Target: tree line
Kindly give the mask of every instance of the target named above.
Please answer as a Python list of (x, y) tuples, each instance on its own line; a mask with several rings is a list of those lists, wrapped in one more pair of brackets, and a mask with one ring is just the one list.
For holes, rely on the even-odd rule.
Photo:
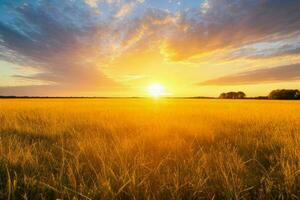
[[(294, 100), (299, 99), (300, 101), (300, 91), (296, 89), (279, 89), (271, 91), (267, 97), (264, 98), (266, 99), (277, 99)], [(219, 98), (224, 99), (242, 99), (246, 98), (246, 94), (244, 92), (240, 91), (236, 92), (233, 92), (221, 93), (219, 97)], [(259, 97), (259, 99), (263, 99), (263, 97)]]
[(246, 95), (244, 92), (238, 91), (240, 92), (229, 92), (220, 94), (219, 98), (224, 99), (243, 99), (247, 96)]

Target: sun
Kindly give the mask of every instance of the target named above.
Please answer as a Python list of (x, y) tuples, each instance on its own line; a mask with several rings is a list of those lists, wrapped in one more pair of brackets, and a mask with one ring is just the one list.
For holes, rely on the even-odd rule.
[(165, 88), (164, 87), (164, 86), (158, 83), (154, 83), (154, 84), (149, 85), (148, 90), (149, 95), (153, 97), (157, 97), (156, 98), (161, 96), (164, 95)]

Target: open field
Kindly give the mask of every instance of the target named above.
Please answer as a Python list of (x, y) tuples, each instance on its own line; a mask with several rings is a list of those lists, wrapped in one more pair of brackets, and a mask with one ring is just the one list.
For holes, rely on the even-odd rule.
[(292, 101), (221, 100), (129, 99), (8, 99), (0, 101), (0, 199), (170, 199), (300, 199), (300, 102)]

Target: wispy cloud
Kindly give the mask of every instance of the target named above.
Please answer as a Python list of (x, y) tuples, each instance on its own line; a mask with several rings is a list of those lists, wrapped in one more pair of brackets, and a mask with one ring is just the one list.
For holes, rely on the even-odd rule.
[(296, 64), (284, 66), (281, 66), (272, 68), (262, 69), (250, 71), (229, 75), (214, 79), (209, 80), (199, 83), (199, 85), (239, 85), (250, 84), (267, 83), (282, 82), (300, 80), (300, 63)]
[[(98, 22), (86, 12), (88, 8), (82, 7), (79, 8), (74, 5), (66, 3), (62, 4), (63, 9), (57, 9), (45, 2), (36, 7), (25, 4), (16, 6), (11, 10), (19, 17), (15, 19), (14, 24), (6, 24), (0, 21), (0, 36), (1, 34), (0, 46), (4, 50), (0, 52), (1, 59), (23, 65), (28, 65), (38, 69), (42, 72), (22, 78), (50, 81), (63, 86), (68, 85), (86, 87), (86, 89), (93, 88), (102, 84), (109, 85), (114, 83), (101, 72), (98, 59), (104, 59), (104, 54), (102, 48), (105, 48), (105, 40), (100, 36), (111, 35), (109, 28), (104, 24)], [(70, 19), (71, 13), (76, 13)]]
[(300, 14), (298, 10), (300, 6), (300, 2), (291, 0), (282, 1), (278, 0), (268, 0), (264, 1), (254, 0), (235, 1), (225, 0), (208, 0), (202, 8), (198, 10), (190, 10), (180, 13), (181, 17), (178, 22), (179, 28), (184, 27), (173, 32), (168, 39), (168, 47), (172, 53), (171, 59), (178, 60), (187, 59), (192, 56), (211, 51), (227, 48), (237, 48), (244, 45), (264, 41), (277, 41), (287, 37), (293, 34), (299, 33), (300, 29)]
[(85, 0), (86, 4), (90, 5), (92, 7), (97, 7), (98, 0)]
[(115, 15), (115, 17), (119, 18), (123, 17), (128, 14), (128, 13), (132, 11), (132, 10), (135, 6), (135, 4), (131, 2), (132, 3), (127, 3), (123, 4), (119, 10)]

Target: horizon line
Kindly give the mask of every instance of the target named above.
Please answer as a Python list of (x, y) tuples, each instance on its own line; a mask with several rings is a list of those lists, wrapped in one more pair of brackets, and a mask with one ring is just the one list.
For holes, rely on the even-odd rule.
[[(203, 96), (162, 96), (158, 98), (149, 96), (25, 96), (7, 95), (0, 95), (0, 99), (11, 98), (19, 98), (19, 99), (23, 98), (25, 99), (26, 98), (31, 99), (29, 98), (36, 99), (48, 99), (46, 98), (53, 99), (57, 98), (66, 99), (81, 99), (79, 98), (86, 99), (220, 99), (219, 97)], [(246, 97), (243, 99), (266, 99), (269, 97), (267, 96), (256, 96), (252, 97)]]

